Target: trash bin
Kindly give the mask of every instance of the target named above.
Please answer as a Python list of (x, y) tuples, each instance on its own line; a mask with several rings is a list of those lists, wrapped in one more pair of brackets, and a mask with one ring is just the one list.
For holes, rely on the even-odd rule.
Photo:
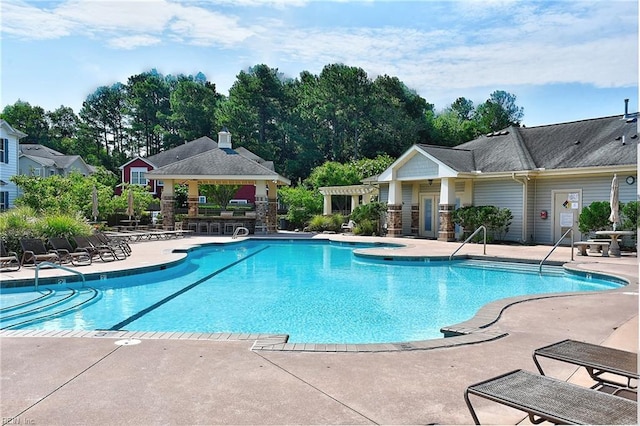
[(279, 221), (279, 229), (283, 230), (287, 230), (288, 229), (289, 221), (285, 218), (280, 218)]

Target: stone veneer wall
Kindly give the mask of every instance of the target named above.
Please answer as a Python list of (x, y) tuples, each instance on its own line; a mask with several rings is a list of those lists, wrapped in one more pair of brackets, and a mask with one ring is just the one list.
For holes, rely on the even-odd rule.
[(266, 217), (267, 227), (267, 233), (277, 233), (277, 200), (269, 200), (268, 202), (267, 219)]
[(166, 195), (163, 193), (161, 197), (161, 205), (162, 223), (164, 229), (173, 229), (175, 225), (174, 199), (173, 195)]
[(440, 223), (438, 239), (440, 241), (455, 241), (455, 225), (452, 219), (453, 210), (455, 209), (455, 205), (445, 204), (439, 204), (439, 219)]
[(419, 207), (421, 207), (417, 204), (413, 204), (411, 207), (411, 235), (416, 236), (420, 235), (419, 234), (419, 216), (420, 218), (419, 212), (420, 214)]
[(267, 224), (268, 216), (268, 201), (266, 197), (260, 197), (256, 196), (255, 203), (256, 211), (255, 234), (262, 234), (268, 232), (268, 222)]
[(389, 204), (387, 207), (387, 236), (392, 237), (398, 237), (402, 235), (402, 205), (395, 205)]

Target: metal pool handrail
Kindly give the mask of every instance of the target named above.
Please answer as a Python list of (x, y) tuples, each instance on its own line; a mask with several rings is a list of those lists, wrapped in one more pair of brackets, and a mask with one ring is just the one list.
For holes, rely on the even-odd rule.
[(41, 262), (36, 265), (35, 274), (35, 291), (39, 290), (38, 289), (39, 274), (39, 270), (41, 266), (47, 266), (56, 268), (64, 270), (80, 276), (83, 283), (83, 288), (86, 284), (86, 281), (84, 275), (76, 270), (53, 263), (49, 262)]
[[(249, 230), (245, 227), (237, 227), (232, 236), (232, 239), (236, 239), (239, 236), (248, 236), (249, 234)], [(238, 235), (240, 234), (241, 231), (242, 233), (242, 235)]]
[(483, 230), (483, 254), (486, 255), (486, 226), (482, 225), (476, 229), (449, 257), (449, 261), (451, 261), (454, 255), (468, 242), (481, 230)]
[(563, 239), (567, 236), (567, 234), (571, 233), (571, 261), (575, 260), (574, 259), (573, 247), (574, 239), (573, 228), (569, 228), (560, 238), (555, 244), (548, 254), (542, 260), (539, 265), (539, 273), (541, 273), (543, 264), (550, 256), (553, 252), (559, 245)]

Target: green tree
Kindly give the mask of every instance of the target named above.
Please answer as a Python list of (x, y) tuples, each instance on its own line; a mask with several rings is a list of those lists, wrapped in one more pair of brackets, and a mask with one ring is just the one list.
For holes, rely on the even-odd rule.
[(296, 187), (284, 187), (278, 190), (280, 201), (288, 207), (287, 217), (292, 227), (304, 227), (314, 215), (321, 214), (323, 206), (323, 196), (316, 190), (309, 189), (302, 186)]
[(130, 146), (130, 155), (142, 155), (151, 156), (161, 151), (163, 142), (162, 133), (168, 126), (164, 124), (161, 118), (170, 116), (170, 86), (160, 73), (154, 70), (129, 77), (126, 85), (127, 97), (127, 111), (130, 121), (130, 127), (129, 132), (132, 139)]
[(49, 131), (48, 138), (50, 147), (64, 153), (75, 153), (73, 148), (77, 137), (79, 122), (79, 118), (70, 107), (61, 106), (55, 110), (46, 114), (49, 124)]
[(39, 144), (47, 145), (49, 128), (48, 121), (44, 109), (38, 106), (32, 106), (27, 102), (19, 100), (12, 105), (5, 106), (0, 117), (5, 120), (13, 127), (27, 134), (20, 142), (22, 143)]
[(218, 126), (215, 117), (217, 107), (223, 96), (216, 92), (215, 85), (208, 82), (197, 81), (192, 77), (181, 76), (178, 80), (177, 84), (170, 94), (170, 101), (171, 113), (168, 119), (173, 129), (176, 129), (177, 135), (170, 132), (165, 133), (165, 146), (170, 147), (205, 136), (212, 136)]
[(209, 184), (200, 185), (200, 193), (206, 196), (207, 200), (211, 200), (222, 208), (226, 208), (229, 202), (241, 187), (240, 185), (231, 185)]
[(505, 91), (497, 90), (492, 93), (487, 101), (479, 105), (476, 111), (475, 118), (478, 124), (479, 129), (482, 133), (486, 133), (500, 130), (510, 126), (519, 126), (524, 115), (523, 108), (516, 105), (516, 96)]

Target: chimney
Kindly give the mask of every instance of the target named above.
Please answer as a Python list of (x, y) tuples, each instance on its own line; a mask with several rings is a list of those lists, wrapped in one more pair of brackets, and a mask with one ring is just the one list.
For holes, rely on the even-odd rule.
[(218, 148), (225, 149), (223, 148), (232, 149), (231, 139), (231, 135), (225, 126), (224, 128), (218, 133)]
[(625, 104), (625, 107), (624, 118), (627, 118), (628, 116), (628, 108), (629, 100), (628, 98), (624, 100)]

